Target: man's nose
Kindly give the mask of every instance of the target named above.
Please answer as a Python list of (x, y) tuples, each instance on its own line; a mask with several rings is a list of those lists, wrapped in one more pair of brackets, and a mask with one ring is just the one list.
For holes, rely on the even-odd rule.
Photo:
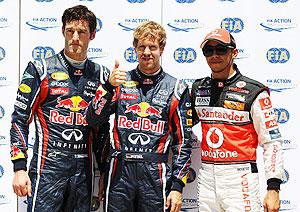
[(76, 41), (77, 40), (79, 40), (79, 34), (76, 30), (73, 34), (73, 38), (72, 39)]
[(146, 45), (144, 52), (144, 54), (150, 54), (151, 52), (150, 48), (147, 46)]

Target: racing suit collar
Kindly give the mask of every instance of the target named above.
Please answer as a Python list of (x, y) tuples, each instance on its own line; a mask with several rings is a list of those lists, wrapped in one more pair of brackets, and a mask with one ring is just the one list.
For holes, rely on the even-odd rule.
[(165, 73), (161, 67), (160, 70), (157, 74), (153, 75), (149, 75), (151, 76), (144, 74), (140, 69), (139, 71), (138, 66), (135, 70), (134, 68), (134, 74), (136, 75), (137, 79), (138, 80), (140, 84), (145, 85), (151, 85), (156, 84), (164, 78), (165, 74)]
[(234, 62), (233, 67), (235, 71), (234, 75), (229, 78), (225, 80), (215, 79), (211, 78), (213, 84), (220, 88), (224, 87), (225, 85), (229, 85), (236, 81), (241, 75), (241, 74), (236, 64)]
[(89, 60), (87, 59), (84, 65), (84, 69), (83, 67), (82, 69), (74, 67), (68, 60), (65, 56), (64, 51), (63, 49), (58, 55), (61, 62), (64, 67), (65, 65), (65, 67), (68, 71), (71, 76), (80, 76), (84, 75), (86, 71), (84, 70), (87, 70), (88, 62)]

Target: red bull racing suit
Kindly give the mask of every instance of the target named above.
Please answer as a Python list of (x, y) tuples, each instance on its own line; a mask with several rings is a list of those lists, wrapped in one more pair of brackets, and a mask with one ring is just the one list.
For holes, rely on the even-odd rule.
[(18, 90), (12, 118), (11, 137), (11, 158), (14, 165), (14, 171), (21, 170), (27, 170), (27, 154), (28, 144), (29, 124), (34, 118), (35, 128), (35, 139), (32, 158), (29, 170), (29, 174), (32, 184), (33, 197), (28, 197), (28, 211), (90, 211), (90, 205), (92, 185), (92, 147), (99, 153), (103, 144), (100, 140), (104, 134), (108, 134), (109, 128), (102, 128), (97, 126), (93, 128), (87, 126), (84, 110), (88, 105), (89, 101), (94, 97), (98, 86), (106, 80), (109, 75), (109, 71), (106, 67), (96, 64), (89, 60), (86, 61), (84, 69), (77, 69), (69, 64), (62, 51), (59, 54), (41, 61), (30, 62), (25, 71), (20, 85)]
[(274, 113), (267, 88), (260, 83), (242, 75), (234, 63), (235, 75), (225, 81), (215, 80), (209, 77), (198, 80), (192, 85), (192, 97), (193, 119), (194, 123), (201, 124), (200, 131), (195, 130), (197, 125), (193, 127), (193, 132), (199, 136), (201, 134), (201, 155), (202, 163), (199, 172), (198, 192), (199, 202), (199, 211), (260, 211), (261, 204), (260, 203), (258, 171), (256, 164), (256, 151), (258, 144), (264, 148), (264, 160), (268, 189), (279, 190), (283, 177), (283, 165), (281, 147), (281, 135), (278, 128), (276, 116)]
[[(100, 86), (94, 99), (88, 109), (87, 118), (87, 122), (92, 125), (101, 123), (105, 118), (104, 114), (115, 114), (111, 145), (111, 157), (109, 165), (108, 181), (107, 185), (105, 211), (165, 211), (164, 207), (168, 192), (173, 189), (181, 192), (185, 184), (186, 176), (189, 170), (191, 149), (190, 128), (192, 124), (192, 117), (187, 115), (191, 105), (188, 87), (162, 70), (155, 76), (147, 76), (137, 69), (135, 69), (127, 73), (127, 78), (125, 83), (115, 89), (114, 96), (112, 86), (108, 84)], [(173, 156), (171, 169), (167, 163), (170, 147), (172, 150)]]

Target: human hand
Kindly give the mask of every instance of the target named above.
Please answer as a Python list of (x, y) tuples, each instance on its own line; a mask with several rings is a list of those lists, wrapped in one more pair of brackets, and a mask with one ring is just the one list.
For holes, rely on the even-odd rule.
[(280, 207), (279, 191), (275, 190), (268, 190), (265, 196), (263, 204), (264, 208), (264, 212), (278, 212)]
[(170, 212), (179, 212), (181, 208), (182, 204), (182, 193), (181, 193), (177, 191), (171, 191), (167, 198), (166, 205), (165, 203), (165, 208), (170, 208)]
[(117, 59), (115, 62), (115, 65), (113, 70), (109, 78), (109, 82), (112, 86), (116, 87), (122, 84), (126, 81), (126, 70), (122, 69), (119, 68), (119, 63)]
[(32, 196), (32, 192), (31, 183), (30, 179), (26, 171), (22, 170), (18, 170), (17, 172), (16, 170), (12, 184), (13, 188), (15, 194), (21, 197), (28, 195), (30, 197)]

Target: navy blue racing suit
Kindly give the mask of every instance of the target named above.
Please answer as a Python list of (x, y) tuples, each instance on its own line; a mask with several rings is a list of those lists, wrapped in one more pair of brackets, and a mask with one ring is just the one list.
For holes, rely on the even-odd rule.
[[(192, 124), (192, 117), (188, 117), (189, 112), (191, 105), (188, 87), (184, 83), (169, 75), (161, 69), (157, 75), (151, 76), (145, 75), (137, 68), (128, 72), (126, 82), (118, 87), (113, 92), (113, 87), (107, 83), (99, 87), (93, 100), (88, 109), (86, 118), (88, 123), (92, 125), (101, 124), (111, 114), (115, 114), (112, 136), (111, 149), (105, 207), (105, 211), (165, 211), (165, 205), (167, 196), (170, 190), (176, 190), (182, 192), (186, 179), (190, 164), (191, 145), (190, 128)], [(172, 168), (168, 163), (169, 149), (172, 149)]]
[(107, 134), (109, 129), (105, 130), (98, 126), (92, 128), (87, 126), (84, 112), (90, 101), (95, 95), (96, 90), (100, 83), (104, 83), (107, 79), (109, 75), (109, 70), (105, 67), (97, 64), (89, 60), (86, 61), (84, 69), (78, 69), (69, 64), (63, 52), (41, 61), (29, 62), (24, 74), (18, 90), (12, 118), (11, 135), (11, 158), (14, 165), (14, 171), (23, 170), (27, 170), (27, 157), (29, 126), (30, 122), (34, 119), (35, 127), (35, 140), (33, 150), (33, 155), (28, 173), (32, 183), (32, 197), (28, 197), (28, 211), (76, 211), (81, 212), (86, 211), (90, 211), (90, 203), (91, 199), (93, 167), (92, 162), (92, 148), (98, 151), (98, 157), (103, 144), (100, 138), (103, 138), (103, 134)]

